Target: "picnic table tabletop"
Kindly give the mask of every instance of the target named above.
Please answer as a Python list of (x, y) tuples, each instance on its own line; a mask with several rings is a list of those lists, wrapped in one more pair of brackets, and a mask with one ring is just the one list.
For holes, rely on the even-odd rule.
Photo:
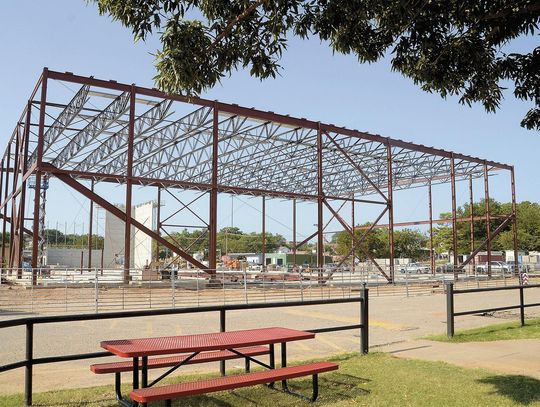
[(114, 340), (101, 342), (101, 347), (120, 357), (137, 357), (181, 353), (199, 352), (232, 349), (252, 346), (287, 342), (314, 338), (316, 334), (299, 330), (279, 327), (264, 328), (212, 333), (162, 337)]

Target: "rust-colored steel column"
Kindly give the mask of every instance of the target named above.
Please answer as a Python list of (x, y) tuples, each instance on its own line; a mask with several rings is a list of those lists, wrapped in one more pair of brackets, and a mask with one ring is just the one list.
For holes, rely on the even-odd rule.
[(517, 224), (517, 206), (516, 201), (515, 182), (515, 178), (514, 169), (513, 165), (510, 172), (511, 178), (511, 183), (512, 205), (513, 227), (512, 229), (513, 233), (513, 239), (514, 261), (515, 266), (514, 271), (515, 273), (519, 273), (518, 260), (518, 247)]
[(261, 235), (262, 241), (262, 260), (263, 266), (262, 270), (266, 272), (266, 209), (265, 196), (262, 196), (262, 231)]
[[(92, 267), (92, 251), (93, 229), (93, 214), (94, 204), (92, 200), (90, 200), (89, 217), (89, 225), (88, 246), (88, 260), (87, 264), (89, 269), (93, 268)], [(91, 191), (94, 192), (94, 180), (92, 180), (91, 183)]]
[(488, 277), (491, 277), (491, 249), (492, 245), (491, 238), (491, 227), (490, 223), (491, 219), (490, 212), (490, 206), (489, 185), (489, 181), (488, 177), (489, 177), (487, 164), (484, 164), (484, 182), (485, 204), (485, 209), (486, 231), (486, 237), (487, 243), (486, 247), (487, 251), (487, 267)]
[(457, 228), (457, 218), (456, 211), (457, 213), (456, 194), (455, 166), (455, 163), (453, 153), (450, 159), (451, 180), (452, 208), (452, 233), (453, 255), (453, 259), (454, 279), (457, 280), (458, 276), (458, 267), (459, 263), (458, 256)]
[(297, 266), (297, 258), (296, 237), (296, 200), (294, 197), (292, 201), (293, 205), (293, 262), (294, 266)]
[(394, 273), (395, 272), (394, 261), (395, 254), (394, 245), (394, 227), (393, 204), (393, 180), (392, 157), (392, 147), (388, 142), (387, 147), (387, 167), (388, 189), (387, 197), (388, 217), (389, 220), (388, 225), (389, 247), (390, 277), (392, 283), (396, 282)]
[[(15, 142), (15, 154), (13, 166), (12, 194), (11, 217), (10, 227), (11, 241), (12, 243), (10, 247), (10, 267), (17, 267), (19, 260), (17, 257), (19, 251), (20, 243), (18, 232), (18, 225), (19, 217), (17, 203), (17, 197), (14, 196), (17, 189), (19, 171), (20, 171), (19, 165), (20, 157), (20, 141), (19, 136), (20, 128), (17, 124), (17, 132)], [(18, 269), (18, 278), (22, 278), (22, 270)]]
[[(472, 173), (469, 177), (469, 196), (470, 224), (470, 248), (472, 254), (475, 249), (474, 234), (474, 211), (473, 188), (473, 184)], [(476, 269), (474, 256), (471, 261), (473, 273)]]
[(213, 126), (212, 149), (212, 187), (210, 193), (210, 203), (209, 207), (210, 211), (209, 218), (209, 246), (208, 257), (210, 273), (215, 273), (217, 265), (216, 259), (217, 245), (217, 208), (218, 188), (217, 190), (218, 182), (218, 158), (219, 126), (218, 128), (219, 113), (217, 107), (217, 103), (214, 103), (213, 114)]
[[(1, 249), (1, 259), (0, 268), (4, 269), (3, 268), (5, 264), (5, 260), (4, 256), (5, 252), (5, 228), (6, 220), (4, 216), (2, 219), (2, 226)], [(3, 202), (5, 198), (4, 195), (4, 161), (3, 158), (0, 162), (0, 202)]]
[[(157, 217), (156, 224), (156, 234), (160, 235), (161, 227), (161, 186), (157, 186), (157, 208), (156, 219)], [(159, 262), (159, 258), (160, 250), (159, 242), (155, 242), (156, 244), (155, 258), (156, 262)]]
[[(48, 71), (45, 67), (43, 74), (40, 102), (39, 122), (38, 133), (38, 138), (36, 150), (36, 162), (34, 198), (34, 205), (32, 239), (32, 256), (31, 265), (34, 269), (37, 267), (40, 260), (38, 258), (40, 222), (40, 210), (41, 184), (42, 174), (41, 169), (44, 145), (45, 116), (46, 116), (47, 87), (48, 81)], [(35, 280), (35, 273), (33, 273), (34, 277), (33, 280)]]
[[(20, 241), (18, 257), (18, 268), (22, 268), (24, 243), (24, 229), (26, 206), (26, 189), (27, 183), (24, 179), (21, 186), (20, 213), (19, 231)], [(22, 150), (21, 148), (23, 159), (21, 168), (22, 172), (20, 176), (24, 177), (28, 169), (27, 160), (28, 162), (29, 143), (30, 135), (31, 113), (32, 105), (31, 101), (28, 101), (26, 115), (24, 136)]]
[(324, 265), (324, 260), (323, 221), (323, 201), (324, 197), (323, 184), (323, 158), (322, 151), (323, 147), (322, 142), (322, 134), (320, 122), (318, 123), (317, 138), (317, 179), (318, 183), (317, 216), (317, 263), (319, 283), (321, 283), (322, 275), (322, 269)]
[(354, 240), (355, 232), (355, 199), (354, 201), (355, 195), (356, 194), (352, 193), (351, 206), (351, 222), (352, 236), (351, 241), (352, 261), (351, 272), (354, 272), (355, 268), (355, 264), (356, 256), (354, 248), (355, 244), (355, 238)]
[[(12, 144), (8, 143), (7, 150), (7, 164), (5, 168), (4, 195), (4, 199), (2, 202), (6, 201), (4, 205), (3, 212), (3, 218), (4, 220), (2, 230), (3, 239), (5, 238), (7, 226), (6, 222), (7, 216), (7, 209), (8, 207), (7, 202), (9, 186), (9, 177), (10, 163), (11, 149), (11, 145)], [(5, 245), (3, 242), (2, 249), (2, 259), (5, 260)], [(11, 259), (8, 259), (8, 261), (4, 261), (4, 264), (7, 264), (9, 268), (10, 266)], [(12, 236), (10, 236), (9, 243), (11, 247), (12, 241)]]
[(430, 179), (428, 186), (428, 195), (429, 217), (429, 237), (430, 259), (430, 264), (431, 272), (434, 276), (435, 272), (435, 260), (433, 242), (433, 219), (432, 196), (432, 184)]
[(126, 216), (124, 236), (124, 271), (123, 279), (124, 283), (129, 283), (129, 272), (131, 265), (131, 243), (132, 211), (132, 194), (133, 160), (134, 130), (136, 99), (136, 92), (135, 85), (131, 85), (130, 94), (129, 121), (128, 127), (127, 150), (126, 188), (125, 201), (125, 206)]

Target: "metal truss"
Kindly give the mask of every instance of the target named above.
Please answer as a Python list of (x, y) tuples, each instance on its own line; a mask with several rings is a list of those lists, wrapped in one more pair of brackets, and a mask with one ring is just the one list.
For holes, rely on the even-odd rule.
[[(83, 172), (87, 171), (96, 170), (99, 172), (108, 170), (103, 162), (115, 163), (117, 162), (126, 163), (126, 154), (129, 126), (125, 125), (121, 130), (105, 140), (99, 147), (95, 149), (73, 168), (74, 170)], [(166, 118), (171, 106), (172, 102), (166, 100), (157, 104), (135, 120), (135, 139), (139, 139), (149, 132), (154, 129)]]
[[(91, 200), (107, 208), (126, 223), (125, 253), (129, 253), (131, 226), (136, 227), (192, 264), (212, 274), (216, 270), (217, 193), (243, 194), (263, 197), (263, 219), (265, 196), (292, 199), (310, 201), (317, 204), (317, 231), (308, 239), (317, 238), (319, 267), (323, 265), (324, 235), (326, 211), (351, 234), (353, 242), (351, 252), (342, 262), (353, 256), (355, 248), (363, 249), (362, 241), (387, 216), (390, 247), (390, 270), (384, 270), (376, 264), (381, 273), (393, 282), (393, 221), (394, 192), (401, 189), (428, 187), (431, 212), (431, 186), (450, 182), (452, 190), (454, 249), (456, 240), (456, 182), (484, 178), (486, 205), (486, 223), (489, 227), (489, 199), (488, 177), (498, 171), (509, 171), (512, 179), (512, 214), (505, 227), (512, 223), (517, 248), (514, 174), (512, 166), (471, 156), (304, 119), (209, 100), (166, 94), (159, 90), (52, 71), (45, 69), (11, 138), (0, 164), (0, 213), (5, 223), (10, 219), (13, 236), (17, 236), (22, 250), (22, 233), (29, 234), (24, 221), (26, 179), (35, 174), (37, 183), (34, 201), (32, 264), (37, 265), (41, 231), (38, 224), (43, 224), (45, 193), (39, 189), (42, 177), (56, 177)], [(197, 261), (184, 250), (173, 245), (160, 236), (161, 226), (155, 232), (142, 227), (130, 215), (133, 185), (158, 186), (158, 192), (172, 188), (198, 190), (210, 200), (208, 222), (200, 214), (192, 213), (208, 229), (209, 251), (208, 266)], [(354, 214), (350, 224), (339, 213), (345, 202), (359, 202), (381, 205), (379, 218), (359, 236), (355, 235)], [(102, 197), (82, 185), (80, 180), (124, 183), (126, 187), (125, 212), (120, 211)], [(55, 94), (53, 101), (47, 95), (47, 86), (58, 81), (82, 86), (71, 98)], [(175, 196), (175, 201), (190, 212), (189, 204)], [(454, 250), (454, 265), (458, 265), (457, 250)], [(37, 135), (29, 131), (32, 126), (37, 127)], [(332, 203), (337, 201), (342, 205), (336, 210)], [(470, 217), (471, 230), (476, 218)], [(435, 220), (430, 216), (430, 231)], [(485, 247), (490, 251), (490, 237)], [(8, 217), (8, 202), (12, 207)]]
[(119, 96), (101, 112), (95, 116), (91, 122), (83, 129), (70, 139), (66, 146), (60, 152), (50, 163), (60, 169), (90, 143), (103, 132), (115, 124), (115, 121), (119, 119), (126, 111), (130, 97), (130, 93), (124, 92)]
[[(43, 154), (46, 154), (50, 147), (61, 137), (68, 127), (77, 117), (88, 100), (88, 94), (91, 87), (84, 84), (56, 119), (52, 126), (48, 129), (44, 136), (43, 150)], [(33, 163), (36, 159), (37, 150), (34, 150), (29, 160), (29, 165)]]

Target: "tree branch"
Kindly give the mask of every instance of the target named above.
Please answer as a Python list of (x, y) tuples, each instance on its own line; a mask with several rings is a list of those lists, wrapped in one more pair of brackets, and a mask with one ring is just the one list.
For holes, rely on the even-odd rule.
[(250, 5), (243, 13), (239, 15), (234, 19), (230, 21), (222, 32), (218, 35), (210, 46), (208, 50), (212, 50), (224, 37), (230, 33), (235, 25), (246, 18), (250, 15), (262, 4), (267, 2), (267, 0), (258, 0)]

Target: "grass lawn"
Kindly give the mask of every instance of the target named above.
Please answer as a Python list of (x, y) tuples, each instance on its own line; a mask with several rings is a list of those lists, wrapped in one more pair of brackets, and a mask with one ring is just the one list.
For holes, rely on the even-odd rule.
[(528, 339), (536, 339), (540, 338), (540, 319), (526, 320), (526, 325), (521, 327), (519, 322), (514, 322), (490, 325), (483, 327), (456, 332), (453, 338), (448, 338), (446, 334), (435, 335), (424, 338), (426, 339), (447, 342), (463, 343), (464, 342), (477, 342), (503, 340)]
[[(320, 388), (320, 396), (318, 402), (314, 405), (297, 398), (260, 386), (190, 398), (176, 401), (173, 406), (230, 407), (259, 406), (266, 407), (311, 406), (486, 406), (540, 406), (540, 380), (524, 376), (504, 375), (478, 369), (466, 369), (443, 363), (399, 359), (383, 353), (374, 353), (367, 356), (345, 355), (334, 358), (340, 365), (339, 371), (321, 375), (319, 380)], [(112, 386), (99, 387), (71, 390), (53, 391), (34, 395), (34, 406), (118, 406), (114, 399)], [(294, 390), (307, 394), (311, 391), (311, 378), (290, 380), (290, 387)], [(0, 396), (0, 406), (22, 406), (22, 395)], [(164, 404), (156, 403), (149, 406), (161, 406)]]

